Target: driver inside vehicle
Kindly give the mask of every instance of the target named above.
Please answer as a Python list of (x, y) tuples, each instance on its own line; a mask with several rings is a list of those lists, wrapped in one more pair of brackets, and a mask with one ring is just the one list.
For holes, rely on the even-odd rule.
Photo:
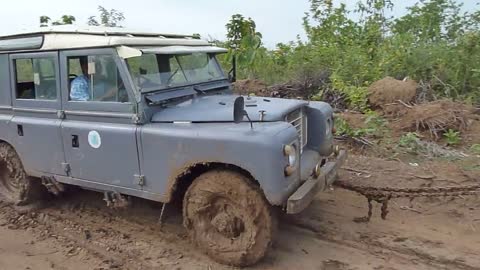
[[(89, 65), (88, 56), (83, 56), (77, 58), (81, 71), (81, 74), (77, 76), (72, 80), (70, 88), (70, 101), (111, 101), (115, 102), (119, 101), (123, 102), (128, 100), (123, 84), (118, 76), (116, 67), (114, 62), (95, 61), (93, 70), (89, 70)], [(114, 76), (109, 73), (115, 72)]]

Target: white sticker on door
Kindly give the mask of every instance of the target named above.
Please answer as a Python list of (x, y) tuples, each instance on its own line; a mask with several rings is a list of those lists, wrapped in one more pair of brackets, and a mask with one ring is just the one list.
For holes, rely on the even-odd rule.
[(96, 131), (90, 131), (88, 135), (88, 142), (91, 147), (96, 149), (100, 148), (101, 144), (101, 138), (100, 134)]

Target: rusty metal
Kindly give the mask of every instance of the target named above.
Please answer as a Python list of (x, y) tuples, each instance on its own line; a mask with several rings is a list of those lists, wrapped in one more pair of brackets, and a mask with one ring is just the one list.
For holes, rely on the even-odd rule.
[(460, 186), (434, 187), (401, 188), (389, 187), (376, 187), (372, 186), (358, 185), (346, 181), (338, 180), (334, 184), (341, 188), (355, 192), (366, 197), (368, 202), (368, 213), (366, 217), (357, 218), (353, 221), (360, 222), (369, 222), (372, 215), (372, 201), (382, 204), (381, 211), (381, 217), (385, 220), (389, 212), (388, 209), (388, 204), (391, 199), (404, 198), (409, 198), (412, 200), (418, 197), (456, 197), (465, 196), (480, 195), (480, 184)]
[(109, 208), (116, 209), (129, 208), (127, 207), (131, 206), (131, 202), (130, 197), (121, 194), (117, 192), (110, 192), (106, 191), (107, 192), (104, 192), (104, 200)]
[(66, 188), (64, 184), (61, 183), (56, 181), (54, 177), (49, 177), (43, 176), (45, 177), (41, 177), (41, 181), (44, 186), (47, 190), (49, 192), (57, 196), (58, 196), (65, 191)]

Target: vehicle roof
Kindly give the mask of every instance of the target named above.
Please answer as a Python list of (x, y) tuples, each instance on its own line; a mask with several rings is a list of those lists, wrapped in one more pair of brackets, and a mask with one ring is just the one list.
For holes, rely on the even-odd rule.
[(194, 38), (192, 35), (170, 34), (144, 31), (140, 31), (123, 28), (113, 27), (98, 27), (96, 26), (82, 27), (66, 25), (62, 26), (44, 27), (37, 29), (0, 36), (0, 53), (16, 51), (35, 51), (56, 50), (82, 48), (107, 47), (115, 47), (124, 45), (129, 46), (167, 46), (171, 45), (192, 46), (205, 46), (210, 44), (207, 41)]

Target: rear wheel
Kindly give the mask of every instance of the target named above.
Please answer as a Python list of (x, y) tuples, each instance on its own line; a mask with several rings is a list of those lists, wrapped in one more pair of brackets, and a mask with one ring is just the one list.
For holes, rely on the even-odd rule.
[(187, 191), (183, 203), (184, 224), (192, 240), (212, 258), (220, 263), (237, 266), (246, 266), (254, 264), (264, 257), (272, 242), (275, 222), (269, 205), (259, 188), (252, 183), (248, 177), (235, 172), (224, 170), (216, 170), (205, 173), (197, 178)]
[(20, 159), (14, 149), (9, 145), (5, 143), (0, 143), (0, 195), (8, 202), (21, 206), (34, 202), (41, 198), (45, 191), (40, 181), (28, 176), (25, 172)]

